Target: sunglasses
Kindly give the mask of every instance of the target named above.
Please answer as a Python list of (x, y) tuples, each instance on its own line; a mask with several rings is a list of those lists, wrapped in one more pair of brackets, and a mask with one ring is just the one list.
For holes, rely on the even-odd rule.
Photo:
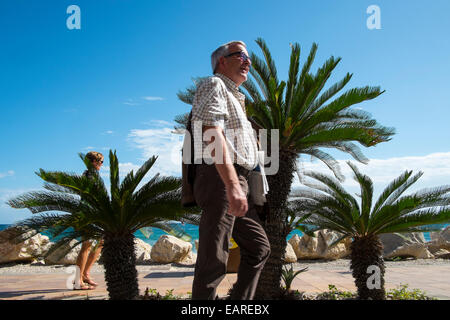
[(227, 57), (226, 58), (231, 56), (238, 55), (239, 55), (239, 58), (244, 62), (249, 61), (251, 64), (251, 60), (250, 57), (246, 55), (243, 51), (236, 51), (238, 52), (234, 52), (229, 54), (223, 57)]

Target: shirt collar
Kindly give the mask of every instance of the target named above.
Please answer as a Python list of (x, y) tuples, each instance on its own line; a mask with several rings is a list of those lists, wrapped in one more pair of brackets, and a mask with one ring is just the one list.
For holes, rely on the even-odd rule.
[(227, 87), (235, 96), (239, 101), (243, 107), (244, 109), (245, 103), (245, 95), (239, 91), (238, 87), (235, 82), (226, 76), (220, 73), (216, 73), (215, 75), (224, 81), (224, 82)]

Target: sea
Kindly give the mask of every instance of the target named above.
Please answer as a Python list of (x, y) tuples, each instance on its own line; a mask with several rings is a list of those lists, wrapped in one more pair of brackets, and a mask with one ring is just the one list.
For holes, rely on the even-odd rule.
[[(171, 222), (171, 224), (175, 231), (176, 232), (171, 234), (191, 243), (193, 252), (196, 253), (195, 242), (199, 238), (198, 225), (185, 224), (175, 221)], [(149, 227), (138, 230), (135, 234), (134, 233), (135, 237), (153, 246), (160, 237), (161, 235), (170, 234), (158, 228)], [(293, 230), (287, 237), (288, 241), (292, 236), (297, 235), (301, 236), (304, 234), (298, 230)], [(42, 232), (43, 235), (49, 236), (50, 240), (54, 242), (58, 240), (57, 238), (52, 238), (50, 234), (46, 232)], [(12, 225), (9, 224), (0, 224), (0, 231), (5, 229)], [(428, 232), (424, 232), (424, 237), (426, 241), (430, 241), (430, 235)], [(442, 230), (450, 224), (443, 224), (439, 225), (434, 225)]]

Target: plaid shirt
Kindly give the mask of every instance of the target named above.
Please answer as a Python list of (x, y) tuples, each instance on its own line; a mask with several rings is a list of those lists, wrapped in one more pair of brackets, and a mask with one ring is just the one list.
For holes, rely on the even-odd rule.
[[(245, 109), (245, 95), (241, 93), (235, 83), (227, 77), (219, 73), (214, 76), (205, 79), (199, 84), (194, 98), (192, 112), (192, 124), (194, 139), (194, 160), (196, 164), (202, 157), (198, 151), (202, 145), (204, 153), (208, 143), (196, 138), (202, 136), (202, 127), (196, 124), (196, 121), (201, 121), (202, 126), (216, 126), (221, 127), (224, 131), (227, 143), (228, 150), (232, 152), (231, 156), (234, 163), (238, 164), (249, 170), (255, 169), (257, 162), (257, 153), (258, 149), (256, 139), (251, 124), (247, 119)], [(212, 163), (211, 157), (206, 154), (202, 155), (206, 163)]]

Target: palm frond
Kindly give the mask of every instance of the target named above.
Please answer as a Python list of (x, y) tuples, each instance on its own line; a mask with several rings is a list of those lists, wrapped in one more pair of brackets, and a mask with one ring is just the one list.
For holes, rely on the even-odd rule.
[(291, 53), (289, 69), (289, 74), (286, 89), (285, 103), (286, 101), (285, 119), (289, 116), (291, 106), (294, 94), (298, 79), (299, 66), (300, 52), (300, 48), (299, 44), (295, 43), (294, 45), (291, 45)]
[(120, 198), (123, 201), (132, 195), (137, 187), (148, 172), (153, 166), (157, 159), (157, 156), (151, 156), (137, 171), (135, 175), (133, 169), (129, 172), (122, 182), (119, 189)]
[(372, 205), (373, 191), (373, 185), (372, 181), (368, 176), (361, 174), (356, 166), (349, 161), (347, 163), (353, 171), (354, 175), (354, 179), (359, 183), (361, 191), (361, 222), (363, 223), (362, 228), (364, 231), (368, 229), (369, 225), (369, 220), (371, 212)]
[(259, 38), (255, 41), (261, 49), (265, 58), (266, 64), (268, 68), (269, 74), (270, 72), (270, 76), (275, 82), (275, 84), (278, 88), (278, 82), (277, 71), (275, 65), (275, 63), (271, 56), (271, 54), (265, 42), (262, 38)]

